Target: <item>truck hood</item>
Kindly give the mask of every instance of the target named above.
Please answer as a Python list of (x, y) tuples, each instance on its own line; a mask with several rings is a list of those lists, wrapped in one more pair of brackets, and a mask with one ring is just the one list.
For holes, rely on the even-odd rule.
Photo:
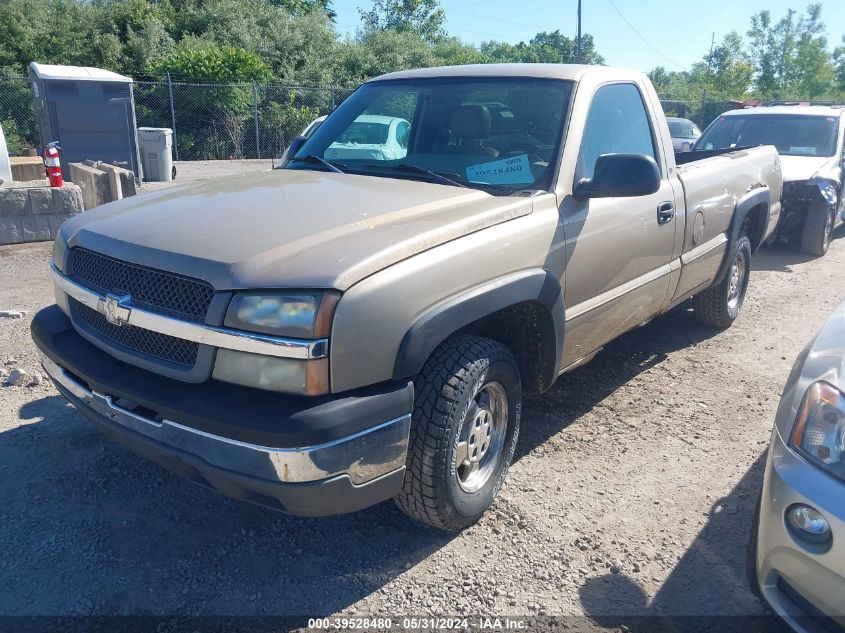
[(346, 289), (359, 280), (394, 263), (451, 240), (531, 212), (532, 200), (519, 197), (498, 197), (476, 190), (423, 182), (305, 170), (276, 170), (260, 172), (127, 198), (78, 215), (63, 226), (62, 235), (70, 247), (80, 246), (126, 261), (204, 279), (220, 290), (233, 289), (289, 287)]
[(814, 176), (832, 160), (830, 157), (800, 156), (789, 156), (781, 155), (780, 158), (784, 183), (785, 182), (807, 181)]

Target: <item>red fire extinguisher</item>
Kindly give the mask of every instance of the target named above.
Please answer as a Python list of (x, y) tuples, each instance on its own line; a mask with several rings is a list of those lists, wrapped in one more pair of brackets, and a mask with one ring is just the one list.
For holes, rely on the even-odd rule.
[(47, 175), (51, 187), (57, 187), (61, 188), (63, 185), (63, 179), (59, 157), (60, 153), (59, 143), (54, 141), (48, 144), (44, 152), (44, 158)]

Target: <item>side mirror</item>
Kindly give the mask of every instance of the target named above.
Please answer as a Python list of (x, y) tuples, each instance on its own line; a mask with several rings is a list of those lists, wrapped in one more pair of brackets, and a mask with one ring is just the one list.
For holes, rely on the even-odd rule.
[(302, 147), (309, 138), (303, 135), (299, 135), (294, 137), (289, 146), (285, 151), (284, 160), (280, 165), (280, 167), (285, 167)]
[(660, 188), (661, 180), (660, 171), (654, 159), (642, 154), (602, 154), (596, 161), (593, 177), (589, 179), (581, 179), (574, 188), (573, 196), (577, 199), (612, 197), (633, 197), (653, 194)]

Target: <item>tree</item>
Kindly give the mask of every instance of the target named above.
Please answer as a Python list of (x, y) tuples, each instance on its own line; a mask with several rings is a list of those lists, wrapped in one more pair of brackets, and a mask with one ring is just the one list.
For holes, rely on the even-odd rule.
[(750, 56), (754, 66), (754, 82), (757, 90), (763, 97), (784, 98), (810, 98), (820, 96), (829, 90), (833, 75), (833, 70), (825, 36), (825, 26), (821, 19), (822, 4), (810, 4), (804, 13), (796, 20), (796, 12), (790, 9), (777, 23), (773, 23), (770, 12), (765, 10), (752, 17), (752, 25), (748, 33), (751, 40)]
[(375, 0), (369, 10), (358, 9), (364, 26), (363, 30), (364, 34), (380, 31), (394, 31), (400, 33), (416, 32), (425, 42), (435, 42), (446, 37), (445, 24), (445, 13), (439, 6), (438, 0)]
[(725, 35), (721, 43), (705, 56), (703, 61), (694, 65), (692, 70), (690, 79), (696, 87), (706, 91), (712, 97), (720, 99), (744, 98), (751, 89), (754, 70), (745, 52), (741, 36), (734, 30)]
[(834, 68), (836, 84), (838, 91), (845, 93), (845, 36), (843, 36), (842, 41), (843, 45), (836, 48), (833, 53), (833, 57), (835, 68)]
[[(527, 43), (523, 42), (513, 45), (508, 43), (493, 41), (483, 42), (480, 47), (481, 52), (492, 62), (562, 63), (574, 63), (577, 58), (577, 40), (564, 35), (558, 30), (551, 32), (539, 32)], [(605, 60), (596, 52), (593, 37), (589, 34), (584, 34), (582, 38), (582, 62), (588, 64), (602, 64)]]
[(648, 76), (658, 93), (663, 93), (668, 91), (670, 84), (670, 76), (664, 67), (658, 66), (647, 73)]

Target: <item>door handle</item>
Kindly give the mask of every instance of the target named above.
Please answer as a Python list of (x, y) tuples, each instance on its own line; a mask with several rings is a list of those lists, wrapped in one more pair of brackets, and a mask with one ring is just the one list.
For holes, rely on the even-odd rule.
[(659, 226), (670, 222), (674, 218), (675, 212), (674, 206), (672, 202), (663, 202), (657, 206), (657, 219)]

